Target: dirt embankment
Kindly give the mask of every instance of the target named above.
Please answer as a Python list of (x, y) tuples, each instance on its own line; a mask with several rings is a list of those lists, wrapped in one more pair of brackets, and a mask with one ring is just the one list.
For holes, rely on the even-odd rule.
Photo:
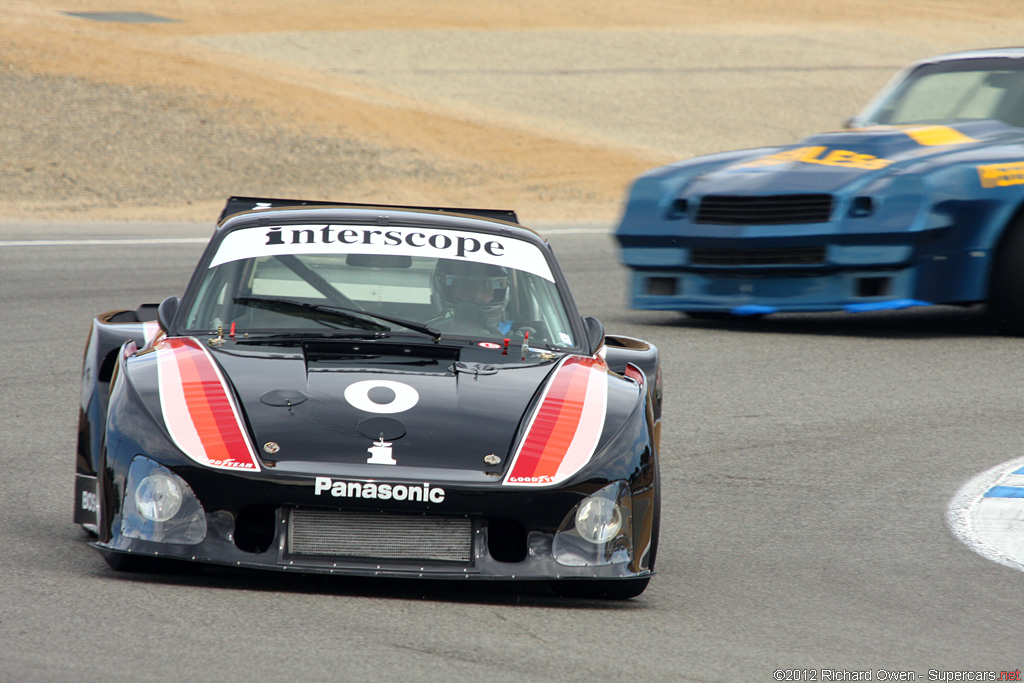
[(136, 1), (131, 14), (78, 16), (112, 11), (98, 0), (33, 0), (0, 7), (0, 218), (213, 220), (225, 196), (239, 194), (369, 202), (516, 208), (524, 220), (614, 221), (631, 178), (653, 165), (717, 149), (784, 142), (811, 130), (836, 125), (905, 62), (935, 52), (1012, 43), (1024, 27), (1013, 2), (836, 0), (827, 3), (792, 0), (596, 3), (577, 0), (507, 2), (450, 0), (425, 4), (406, 0), (255, 0), (242, 4), (206, 0)]

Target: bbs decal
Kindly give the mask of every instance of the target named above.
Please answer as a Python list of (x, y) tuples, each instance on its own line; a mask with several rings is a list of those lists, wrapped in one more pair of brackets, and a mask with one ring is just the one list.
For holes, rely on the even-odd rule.
[(98, 512), (98, 497), (96, 493), (89, 491), (82, 491), (81, 494), (81, 502), (80, 500), (81, 509), (90, 512)]

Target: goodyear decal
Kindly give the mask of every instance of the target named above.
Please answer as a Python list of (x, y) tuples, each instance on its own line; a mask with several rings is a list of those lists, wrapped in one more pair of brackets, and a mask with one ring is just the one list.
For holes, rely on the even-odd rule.
[(161, 408), (168, 431), (178, 448), (191, 459), (201, 464), (216, 468), (256, 471), (260, 469), (238, 408), (219, 368), (208, 351), (194, 338), (166, 338), (156, 343)]
[(830, 149), (826, 146), (809, 146), (784, 151), (756, 159), (739, 165), (733, 168), (755, 168), (796, 162), (817, 165), (874, 170), (884, 168), (891, 164), (891, 161), (871, 155), (840, 149)]
[(980, 183), (983, 188), (993, 188), (1024, 184), (1024, 161), (1007, 163), (983, 165), (977, 167)]
[(556, 484), (570, 477), (584, 467), (591, 459), (604, 426), (607, 403), (607, 366), (602, 358), (567, 357), (555, 371), (548, 383), (515, 454), (503, 484), (515, 486), (544, 486)]

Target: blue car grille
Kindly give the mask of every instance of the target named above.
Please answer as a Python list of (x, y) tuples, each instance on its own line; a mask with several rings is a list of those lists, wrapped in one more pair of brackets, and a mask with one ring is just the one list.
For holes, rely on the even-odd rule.
[(696, 248), (691, 251), (690, 263), (694, 265), (721, 266), (767, 266), (800, 265), (819, 265), (825, 263), (825, 246), (816, 247), (752, 249), (726, 249)]
[(759, 225), (813, 223), (828, 222), (831, 212), (833, 199), (829, 194), (795, 194), (789, 195), (750, 196), (716, 195), (708, 195), (702, 198), (694, 223), (733, 225)]
[(442, 517), (368, 514), (312, 509), (290, 509), (287, 552), (292, 555), (345, 557), (384, 560), (424, 560), (469, 563), (473, 556), (473, 527), (471, 519), (464, 517), (446, 518)]

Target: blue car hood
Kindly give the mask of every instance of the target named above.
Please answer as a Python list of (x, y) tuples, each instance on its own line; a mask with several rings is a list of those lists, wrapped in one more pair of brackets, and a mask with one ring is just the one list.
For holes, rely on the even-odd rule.
[(792, 192), (797, 189), (804, 193), (829, 193), (838, 191), (852, 183), (859, 182), (911, 165), (921, 165), (922, 172), (941, 158), (997, 144), (1006, 144), (1008, 138), (1022, 138), (1021, 130), (993, 121), (983, 121), (948, 126), (883, 126), (814, 135), (792, 145), (776, 148), (753, 150), (752, 154), (697, 177), (686, 194), (770, 194)]

